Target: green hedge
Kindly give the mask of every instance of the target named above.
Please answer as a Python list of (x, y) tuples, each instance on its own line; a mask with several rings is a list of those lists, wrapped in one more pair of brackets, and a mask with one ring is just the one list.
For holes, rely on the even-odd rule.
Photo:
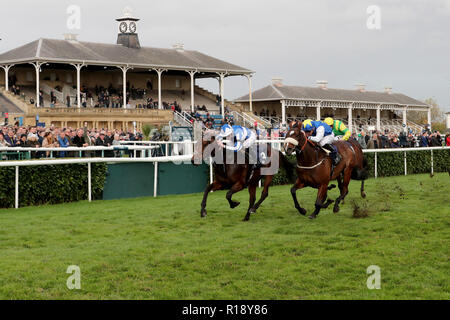
[[(396, 152), (394, 153), (378, 153), (377, 158), (377, 168), (379, 177), (383, 177), (404, 175), (404, 152)], [(412, 174), (431, 173), (431, 151), (410, 151), (406, 152), (407, 164), (407, 170), (408, 174)], [(445, 172), (450, 169), (450, 150), (433, 150), (434, 166), (434, 172)], [(375, 155), (371, 153), (365, 155), (369, 165), (369, 176), (374, 178), (374, 171)]]
[[(404, 175), (404, 152), (393, 152), (391, 153), (378, 153), (377, 157), (378, 167), (378, 177), (397, 176)], [(407, 151), (407, 166), (408, 174), (431, 173), (431, 155), (430, 151)], [(433, 150), (434, 162), (434, 172), (447, 172), (450, 168), (450, 150)], [(273, 185), (278, 185), (289, 184), (284, 169), (281, 169), (277, 175), (273, 179)], [(369, 177), (374, 177), (374, 161), (375, 155), (371, 153), (365, 153), (364, 155), (368, 162), (368, 167)], [(296, 160), (294, 155), (287, 158), (294, 164)]]
[[(19, 167), (19, 204), (21, 207), (48, 204), (53, 204), (86, 200), (88, 197), (87, 182), (87, 164), (73, 164), (69, 165), (56, 165), (25, 167)], [(9, 208), (14, 207), (15, 195), (15, 167), (2, 167), (0, 170), (0, 208)], [(106, 178), (107, 164), (92, 164), (92, 195), (93, 199), (101, 199)]]

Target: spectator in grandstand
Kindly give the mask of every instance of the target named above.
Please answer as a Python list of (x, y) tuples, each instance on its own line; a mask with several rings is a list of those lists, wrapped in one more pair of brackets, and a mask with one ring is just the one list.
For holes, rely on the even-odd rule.
[(14, 133), (13, 129), (9, 129), (8, 132), (7, 136), (5, 136), (5, 140), (7, 144), (8, 147), (17, 147), (20, 143), (16, 138), (15, 134)]
[(425, 131), (422, 133), (420, 145), (422, 147), (428, 147), (429, 145), (428, 137), (428, 133)]
[(78, 129), (76, 135), (72, 140), (73, 145), (80, 148), (81, 147), (86, 147), (89, 145), (86, 141), (84, 136), (84, 132), (82, 129)]
[(367, 147), (366, 139), (366, 135), (365, 131), (361, 131), (357, 138), (358, 143), (360, 144), (362, 149), (366, 149)]
[(379, 141), (378, 136), (375, 132), (372, 137), (372, 139), (370, 139), (367, 145), (367, 149), (379, 149)]
[(7, 144), (4, 138), (4, 136), (3, 132), (0, 132), (0, 148), (5, 147), (7, 147)]
[[(53, 148), (58, 147), (57, 139), (56, 139), (54, 134), (49, 130), (48, 129), (45, 133), (44, 138), (42, 143), (42, 147), (45, 148)], [(46, 151), (46, 156), (49, 157), (51, 152), (50, 151)]]
[(401, 147), (400, 142), (397, 136), (395, 134), (390, 141), (390, 147), (393, 148), (399, 148)]
[(447, 133), (445, 139), (445, 145), (448, 147), (450, 147), (450, 133)]
[[(61, 131), (58, 137), (57, 141), (60, 148), (66, 148), (70, 146), (70, 144), (69, 140), (64, 131)], [(68, 152), (62, 151), (60, 151), (58, 156), (61, 158), (62, 158), (66, 157), (67, 153)]]

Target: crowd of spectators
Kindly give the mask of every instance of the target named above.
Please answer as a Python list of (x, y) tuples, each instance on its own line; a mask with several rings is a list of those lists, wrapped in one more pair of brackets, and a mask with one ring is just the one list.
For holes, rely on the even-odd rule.
[(399, 134), (390, 131), (367, 133), (363, 130), (358, 134), (354, 134), (351, 136), (359, 142), (363, 149), (372, 149), (395, 148), (431, 147), (450, 146), (450, 133), (443, 137), (438, 130), (433, 132), (426, 130), (419, 134), (414, 134), (411, 132), (407, 133), (403, 132)]
[[(84, 128), (61, 128), (52, 126), (48, 128), (32, 126), (0, 126), (0, 148), (16, 147), (31, 148), (56, 148), (79, 147), (98, 146), (107, 147), (120, 145), (122, 141), (142, 141), (143, 137), (142, 132), (138, 131), (106, 130), (102, 129), (88, 129), (86, 122)], [(32, 153), (32, 158), (47, 158), (51, 156), (51, 151), (38, 151)], [(75, 152), (58, 151), (53, 156), (62, 158), (75, 156)], [(105, 151), (105, 156), (116, 156), (115, 151)], [(96, 153), (92, 152), (91, 155), (99, 156), (98, 152)]]

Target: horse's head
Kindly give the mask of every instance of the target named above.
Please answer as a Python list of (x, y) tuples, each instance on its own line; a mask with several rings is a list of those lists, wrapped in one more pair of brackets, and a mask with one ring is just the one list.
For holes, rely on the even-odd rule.
[(294, 121), (289, 124), (289, 130), (287, 133), (286, 138), (284, 142), (285, 143), (284, 147), (287, 155), (291, 155), (295, 150), (298, 154), (303, 150), (307, 142), (307, 138), (304, 131), (301, 130), (302, 125), (302, 121)]

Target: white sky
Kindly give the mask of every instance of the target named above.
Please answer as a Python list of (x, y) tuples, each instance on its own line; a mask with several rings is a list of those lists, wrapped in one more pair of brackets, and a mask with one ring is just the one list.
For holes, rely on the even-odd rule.
[[(138, 25), (141, 45), (167, 48), (178, 42), (184, 43), (186, 48), (199, 51), (255, 71), (254, 90), (269, 84), (272, 76), (281, 76), (286, 84), (312, 86), (316, 80), (328, 80), (330, 88), (354, 89), (356, 83), (365, 83), (368, 90), (382, 90), (386, 86), (392, 86), (394, 92), (401, 92), (420, 100), (432, 97), (446, 110), (450, 112), (450, 0), (271, 0), (130, 0), (108, 1), (64, 0), (56, 1), (45, 0), (35, 1), (15, 0), (2, 7), (0, 17), (0, 53), (42, 37), (61, 39), (63, 33), (71, 32), (66, 25), (68, 15), (65, 11), (69, 5), (78, 5), (81, 9), (81, 30), (71, 31), (79, 34), (79, 40), (84, 41), (115, 43), (117, 36), (116, 18), (122, 15), (124, 7), (130, 6), (135, 16), (142, 19)], [(232, 99), (248, 93), (247, 79), (231, 77), (225, 81), (225, 97)], [(368, 17), (366, 10), (369, 5), (378, 5), (381, 10), (381, 30), (369, 30), (366, 25)], [(199, 84), (217, 91), (217, 81), (203, 81)]]

